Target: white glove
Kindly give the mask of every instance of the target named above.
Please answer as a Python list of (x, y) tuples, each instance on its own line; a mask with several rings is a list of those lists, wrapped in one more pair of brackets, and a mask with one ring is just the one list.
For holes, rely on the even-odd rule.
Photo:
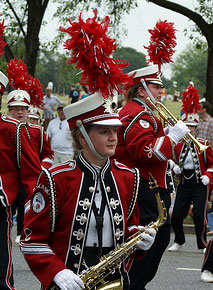
[[(136, 244), (136, 249), (143, 250), (145, 251), (150, 249), (154, 242), (156, 234), (157, 233), (155, 229), (151, 229), (147, 228), (144, 232), (140, 234), (141, 236), (141, 241), (138, 241)], [(140, 226), (138, 226), (139, 231), (143, 231), (145, 228), (146, 227)]]
[(202, 175), (200, 178), (203, 184), (204, 185), (208, 185), (210, 181), (209, 177), (205, 175)]
[(169, 128), (169, 132), (167, 136), (176, 144), (188, 133), (190, 132), (190, 131), (186, 125), (183, 121), (179, 120), (175, 125), (176, 126), (170, 127)]
[(181, 174), (181, 170), (179, 166), (177, 165), (176, 164), (173, 168), (173, 170), (174, 174), (178, 175)]
[(62, 290), (78, 290), (85, 289), (83, 281), (72, 271), (68, 269), (64, 269), (56, 274), (53, 280), (60, 288)]

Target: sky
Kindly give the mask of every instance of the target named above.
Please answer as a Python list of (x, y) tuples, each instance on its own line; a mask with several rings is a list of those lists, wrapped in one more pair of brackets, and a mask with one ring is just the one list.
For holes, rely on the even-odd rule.
[[(173, 60), (185, 49), (187, 45), (191, 43), (188, 37), (184, 35), (184, 29), (186, 28), (190, 29), (194, 24), (186, 17), (180, 14), (164, 8), (150, 2), (149, 3), (145, 0), (138, 0), (138, 8), (130, 11), (129, 15), (124, 16), (122, 22), (127, 30), (127, 36), (123, 36), (121, 39), (121, 45), (125, 47), (131, 47), (142, 53), (146, 54), (146, 50), (143, 46), (149, 44), (150, 35), (147, 29), (153, 29), (159, 19), (163, 21), (166, 20), (174, 23), (174, 28), (177, 30), (176, 35), (177, 45), (175, 48), (176, 51), (173, 56)], [(48, 23), (42, 31), (41, 35), (41, 39), (52, 40), (56, 33), (56, 31), (61, 24), (51, 19), (55, 7), (50, 3), (48, 7), (45, 15), (45, 19)], [(194, 7), (197, 1), (195, 0), (179, 0), (177, 1), (173, 1), (190, 9), (194, 10)], [(163, 66), (162, 70), (165, 76), (169, 78), (171, 74), (170, 67), (168, 64)]]

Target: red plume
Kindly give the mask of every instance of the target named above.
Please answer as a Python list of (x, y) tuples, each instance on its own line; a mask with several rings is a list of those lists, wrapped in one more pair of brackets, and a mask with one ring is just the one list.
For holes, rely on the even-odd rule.
[(44, 94), (42, 90), (43, 86), (44, 85), (41, 85), (38, 79), (33, 77), (30, 74), (29, 76), (27, 88), (27, 91), (30, 96), (30, 104), (35, 107), (42, 109), (43, 109), (43, 102)]
[[(3, 40), (4, 30), (6, 26), (4, 26), (4, 21), (3, 19), (1, 23), (0, 21), (0, 55), (1, 57), (4, 53), (3, 49), (5, 45), (6, 47), (7, 43)], [(1, 13), (0, 16), (2, 16)]]
[(188, 113), (190, 114), (194, 113), (196, 114), (198, 110), (199, 110), (201, 106), (200, 107), (199, 99), (200, 97), (198, 92), (199, 90), (195, 88), (195, 87), (190, 84), (188, 88), (181, 94), (182, 96), (182, 101), (183, 103), (182, 108), (183, 112), (187, 115)]
[(23, 63), (21, 59), (17, 60), (14, 57), (8, 64), (7, 68), (9, 83), (14, 89), (19, 89), (27, 91), (30, 96), (30, 104), (37, 107), (42, 109), (43, 107), (43, 99), (44, 95), (42, 91), (43, 84), (42, 86), (39, 81), (39, 80), (33, 77), (29, 74), (28, 73), (27, 66)]
[(23, 63), (21, 59), (17, 60), (14, 57), (8, 64), (7, 68), (9, 83), (14, 89), (19, 89), (26, 90), (27, 85), (28, 81), (28, 75), (27, 66)]
[(161, 70), (161, 65), (165, 63), (173, 62), (171, 58), (175, 51), (174, 48), (176, 45), (176, 39), (175, 32), (177, 31), (174, 27), (174, 23), (170, 22), (167, 22), (167, 20), (163, 21), (159, 20), (154, 28), (155, 29), (150, 29), (148, 30), (151, 35), (150, 39), (149, 46), (144, 46), (147, 50), (149, 58), (148, 63), (153, 62), (154, 64), (158, 64), (159, 70), (160, 72)]
[(110, 58), (116, 48), (115, 39), (111, 39), (106, 33), (109, 26), (110, 17), (106, 16), (99, 24), (96, 20), (98, 11), (94, 10), (94, 17), (83, 21), (81, 12), (79, 18), (79, 22), (72, 22), (69, 20), (71, 26), (67, 29), (60, 27), (60, 31), (68, 33), (70, 38), (65, 41), (64, 46), (67, 50), (72, 50), (72, 57), (66, 61), (69, 64), (76, 64), (76, 67), (82, 71), (81, 84), (88, 86), (90, 93), (101, 92), (104, 98), (106, 98), (112, 95), (114, 89), (121, 93), (123, 92), (123, 87), (128, 88), (133, 77), (123, 73), (122, 69), (129, 64)]

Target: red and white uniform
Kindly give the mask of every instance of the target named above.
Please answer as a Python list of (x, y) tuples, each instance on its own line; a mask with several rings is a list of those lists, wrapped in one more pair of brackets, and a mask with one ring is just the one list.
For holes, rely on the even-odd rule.
[(41, 168), (40, 161), (28, 134), (25, 124), (4, 115), (0, 115), (0, 146), (1, 150), (0, 159), (0, 238), (1, 236), (0, 251), (2, 254), (0, 262), (0, 289), (9, 290), (15, 290), (14, 285), (12, 267), (11, 233), (12, 223), (11, 207), (17, 196), (21, 183), (23, 184), (27, 193), (31, 192), (34, 187)]
[[(211, 147), (209, 147), (201, 154), (199, 154), (196, 146), (191, 141), (190, 150), (192, 156), (193, 168), (194, 168), (197, 182), (198, 184), (200, 181), (200, 176), (205, 175), (209, 177), (210, 183), (212, 183), (213, 181), (213, 156), (212, 152)], [(187, 152), (187, 148), (188, 146), (183, 142), (179, 142), (174, 148), (174, 150), (175, 154), (174, 159), (178, 165), (179, 164), (181, 168), (183, 166), (183, 162), (185, 159), (185, 155)], [(205, 140), (201, 138), (197, 138), (197, 139), (201, 144), (206, 145), (206, 140)]]
[[(122, 243), (124, 240), (138, 224), (139, 219), (137, 206), (135, 207), (139, 182), (139, 174), (114, 160), (112, 161), (107, 160), (99, 174), (92, 165), (87, 162), (81, 154), (80, 154), (76, 161), (73, 160), (54, 166), (49, 171), (44, 169), (37, 182), (37, 186), (31, 199), (26, 204), (26, 208), (24, 230), (21, 237), (21, 249), (32, 271), (41, 282), (44, 288), (47, 290), (55, 275), (63, 269), (68, 268), (78, 274), (83, 268), (82, 263), (85, 247), (91, 237), (90, 227), (93, 210), (92, 205), (97, 193), (98, 183), (106, 200), (105, 214), (107, 210), (110, 220), (110, 231), (106, 233), (112, 236), (112, 247)], [(105, 220), (104, 218), (103, 231), (105, 231)]]
[[(41, 169), (39, 160), (37, 155), (34, 149), (34, 145), (31, 141), (29, 137), (25, 126), (21, 126), (20, 130), (17, 130), (17, 126), (21, 123), (16, 120), (5, 115), (0, 115), (0, 143), (1, 151), (0, 158), (1, 162), (0, 171), (0, 194), (3, 205), (7, 206), (12, 204), (16, 198), (20, 187), (20, 184), (23, 183), (26, 191), (28, 194), (34, 188), (37, 178)], [(17, 136), (17, 132), (20, 132), (20, 136)]]
[(158, 183), (158, 187), (167, 188), (166, 175), (168, 168), (168, 159), (172, 158), (172, 147), (170, 138), (164, 135), (163, 128), (161, 121), (155, 117), (154, 112), (141, 101), (133, 99), (135, 101), (130, 101), (123, 107), (119, 113), (119, 119), (124, 125), (118, 129), (118, 145), (116, 150), (115, 157), (118, 161), (124, 163), (130, 168), (134, 167), (138, 168), (140, 172), (140, 176), (148, 180), (149, 180), (149, 173), (151, 173)]
[(40, 157), (41, 166), (42, 166), (45, 168), (49, 168), (53, 165), (54, 155), (54, 154), (51, 148), (50, 141), (50, 140), (41, 126), (33, 124), (27, 124), (27, 127), (33, 143), (35, 144), (37, 153)]

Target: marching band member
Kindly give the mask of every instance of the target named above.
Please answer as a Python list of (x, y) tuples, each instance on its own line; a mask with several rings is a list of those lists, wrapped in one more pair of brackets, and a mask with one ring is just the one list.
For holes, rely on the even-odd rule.
[[(104, 99), (99, 91), (80, 101), (65, 107), (64, 111), (70, 127), (75, 145), (81, 152), (77, 159), (68, 161), (52, 167), (49, 171), (44, 169), (38, 179), (36, 188), (31, 199), (27, 204), (25, 218), (25, 224), (21, 239), (21, 250), (32, 271), (41, 282), (45, 289), (50, 289), (55, 284), (61, 289), (77, 290), (84, 289), (84, 285), (81, 279), (77, 276), (85, 267), (97, 264), (101, 256), (108, 253), (118, 245), (124, 242), (127, 236), (137, 230), (138, 220), (138, 212), (135, 206), (139, 184), (138, 173), (137, 169), (130, 169), (114, 160), (108, 158), (114, 154), (117, 143), (117, 128), (122, 125), (116, 113), (116, 104), (114, 99)], [(141, 234), (142, 240), (136, 245), (139, 250), (148, 250), (153, 243), (156, 231), (150, 228), (146, 233)], [(121, 268), (109, 278), (115, 280), (121, 279)], [(122, 281), (119, 288), (122, 289)]]
[[(39, 156), (41, 161), (41, 165), (46, 168), (48, 168), (52, 166), (54, 157), (53, 151), (51, 149), (50, 143), (49, 139), (41, 126), (30, 123), (27, 123), (27, 128), (34, 144), (36, 151)], [(26, 122), (27, 119), (28, 109), (30, 105), (30, 95), (25, 90), (21, 90), (17, 89), (19, 90), (14, 90), (9, 93), (7, 97), (7, 106), (9, 111), (9, 115), (13, 118), (18, 120), (21, 122)]]
[(27, 123), (36, 124), (34, 125), (39, 125), (39, 124), (41, 120), (41, 111), (38, 107), (30, 106), (29, 105), (27, 116)]
[[(150, 172), (157, 181), (159, 186), (161, 199), (163, 200), (168, 213), (171, 204), (170, 194), (173, 190), (173, 182), (171, 176), (170, 163), (167, 159), (172, 159), (172, 148), (173, 144), (177, 144), (189, 131), (185, 124), (180, 120), (172, 127), (164, 130), (161, 121), (155, 116), (156, 102), (160, 102), (163, 91), (163, 84), (160, 75), (161, 65), (172, 61), (171, 56), (173, 55), (176, 42), (174, 23), (159, 20), (154, 28), (149, 30), (150, 36), (149, 46), (145, 47), (148, 53), (147, 63), (155, 64), (142, 68), (129, 73), (133, 78), (133, 84), (127, 92), (127, 97), (129, 101), (121, 110), (119, 114), (119, 118), (124, 125), (118, 129), (118, 145), (115, 156), (119, 161), (125, 164), (129, 167), (136, 167), (139, 169), (141, 178), (138, 200), (138, 204), (140, 213), (140, 224), (144, 225), (156, 219), (157, 213), (157, 207), (155, 199), (148, 185), (149, 174)], [(129, 290), (140, 290), (145, 289), (146, 284), (152, 280), (156, 273), (162, 256), (170, 240), (170, 230), (169, 213), (167, 221), (158, 231), (154, 244), (142, 261), (134, 261), (129, 271), (130, 283)]]
[[(172, 215), (171, 222), (175, 235), (174, 244), (167, 250), (172, 251), (181, 251), (185, 242), (185, 237), (183, 229), (183, 220), (187, 217), (191, 203), (193, 203), (193, 207), (192, 211), (193, 215), (193, 219), (195, 226), (195, 231), (198, 250), (204, 253), (207, 245), (206, 228), (207, 223), (206, 218), (206, 210), (208, 198), (208, 186), (213, 177), (213, 157), (210, 145), (203, 153), (199, 154), (197, 148), (194, 143), (189, 140), (189, 146), (183, 142), (181, 142), (174, 147), (174, 161), (178, 164), (173, 167), (174, 173), (180, 175), (180, 182), (177, 188), (176, 196)], [(199, 95), (196, 94), (197, 90), (191, 85), (183, 94), (183, 112), (182, 119), (189, 129), (192, 135), (194, 135), (199, 122), (199, 117), (196, 110), (200, 107), (199, 100)], [(201, 138), (196, 138), (200, 143), (205, 145), (209, 145), (208, 141)]]
[(201, 272), (201, 281), (205, 282), (206, 283), (213, 283), (213, 239), (211, 239), (208, 243), (206, 250), (206, 251), (202, 267)]
[[(168, 159), (172, 159), (172, 145), (178, 143), (189, 130), (183, 122), (179, 121), (175, 126), (170, 128), (167, 135), (165, 135), (161, 121), (155, 116), (153, 104), (160, 100), (163, 86), (159, 73), (157, 64), (149, 67), (142, 68), (130, 73), (134, 75), (133, 80), (134, 84), (127, 93), (130, 99), (119, 113), (119, 118), (123, 125), (118, 131), (118, 145), (116, 151), (115, 158), (129, 167), (136, 167), (139, 169), (141, 178), (138, 200), (138, 204), (140, 213), (140, 225), (146, 225), (157, 218), (157, 205), (152, 191), (150, 190), (148, 182), (150, 172), (156, 180), (160, 188), (160, 195), (168, 211), (170, 206), (170, 191), (166, 188), (170, 186), (171, 178), (169, 164)], [(145, 258), (139, 261), (134, 261), (129, 271), (130, 281), (130, 289), (143, 289), (148, 282), (152, 280), (156, 273), (162, 255), (169, 243), (170, 237), (170, 224), (168, 215), (167, 221), (158, 231), (154, 245), (148, 252)]]
[[(14, 290), (13, 270), (12, 263), (11, 240), (12, 217), (11, 212), (11, 207), (17, 196), (21, 183), (23, 184), (27, 193), (31, 192), (35, 184), (36, 179), (41, 169), (38, 156), (33, 148), (35, 148), (28, 134), (26, 125), (16, 120), (5, 115), (0, 114), (0, 144), (1, 148), (0, 161), (1, 165), (0, 170), (0, 234), (1, 238), (0, 247), (1, 256), (0, 265), (0, 289), (10, 290)], [(9, 79), (0, 71), (0, 102)]]

